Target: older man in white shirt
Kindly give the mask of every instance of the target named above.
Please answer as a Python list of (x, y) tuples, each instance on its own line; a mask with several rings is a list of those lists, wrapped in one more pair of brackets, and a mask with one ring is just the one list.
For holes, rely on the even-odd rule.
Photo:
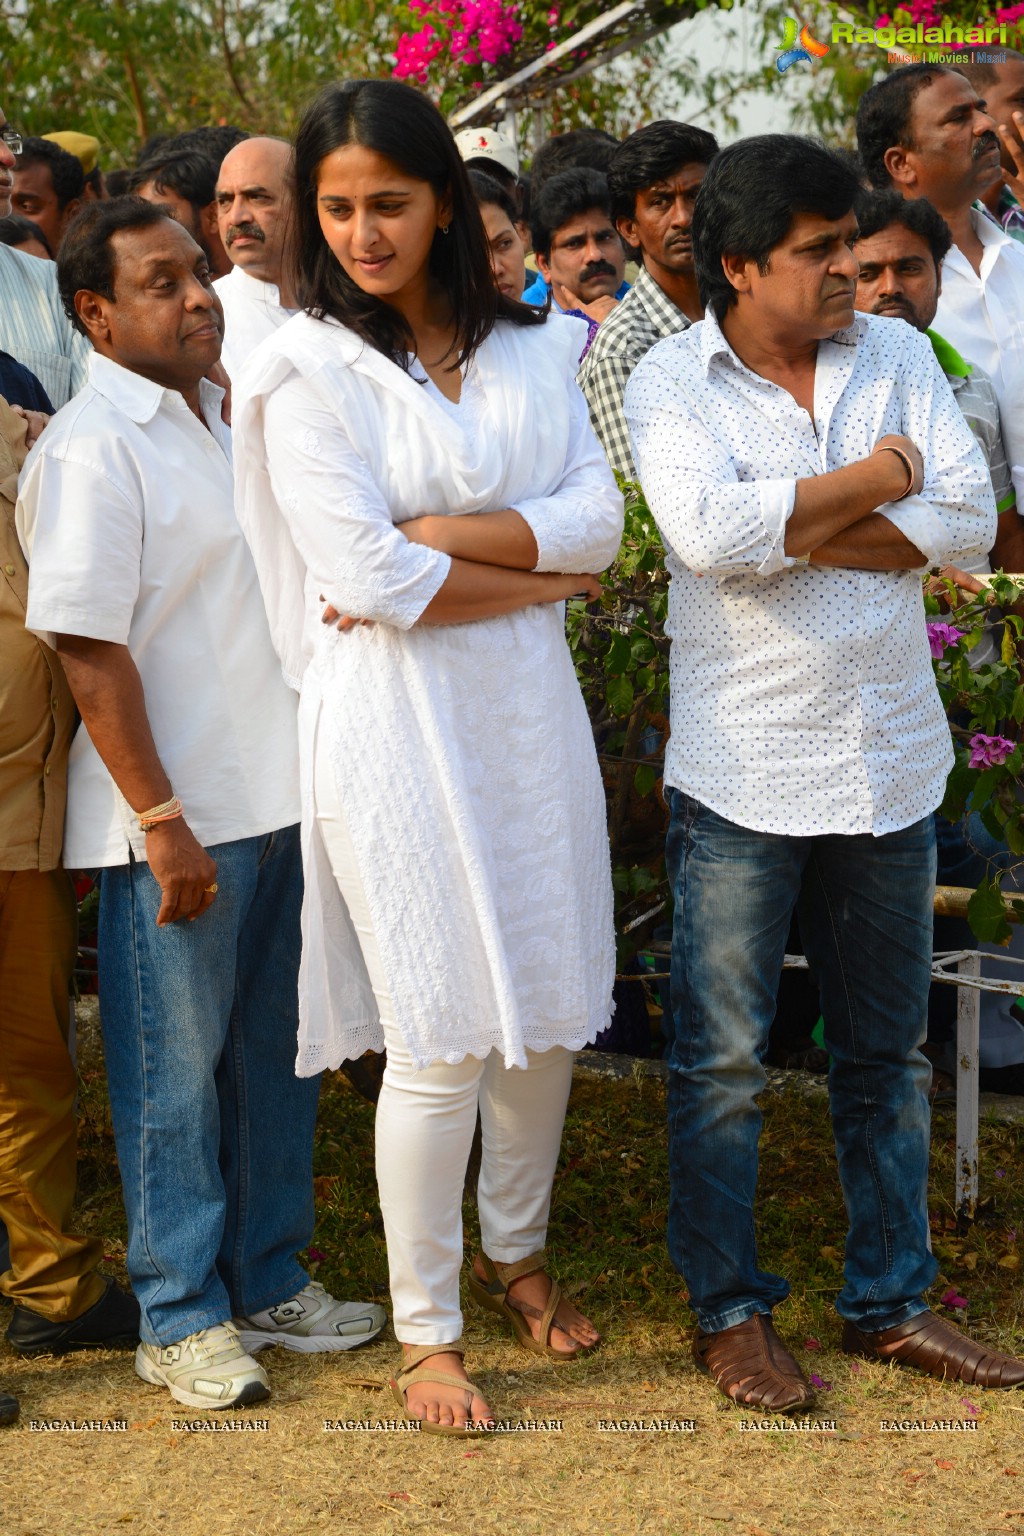
[(857, 112), (858, 145), (869, 178), (877, 189), (892, 187), (907, 198), (927, 198), (947, 222), (954, 242), (943, 263), (942, 290), (935, 319), (938, 330), (958, 351), (990, 375), (1003, 413), (1005, 392), (1024, 377), (1024, 247), (1002, 231), (977, 200), (1004, 180), (997, 126), (971, 82), (956, 70), (920, 62), (890, 71), (863, 94)]
[(214, 285), (224, 311), (225, 330), (222, 360), (232, 381), (260, 342), (295, 312), (290, 246), (291, 146), (286, 140), (255, 136), (240, 143), (225, 156), (218, 174), (216, 200), (219, 233), (234, 269)]
[(319, 1080), (294, 1076), (301, 879), (295, 706), (274, 655), (252, 558), (234, 516), (229, 434), (220, 416), (221, 391), (204, 377), (219, 356), (222, 320), (205, 256), (185, 229), (152, 204), (125, 200), (91, 204), (63, 243), (58, 267), (62, 298), (95, 347), (87, 388), (55, 417), (25, 464), (18, 507), (19, 531), (30, 559), (27, 625), (53, 634), (83, 721), (70, 751), (65, 859), (70, 867), (100, 868), (99, 969), (101, 1012), (114, 1127), (129, 1224), (128, 1268), (142, 1313), (136, 1371), (189, 1407), (228, 1408), (267, 1397), (268, 1378), (250, 1354), (274, 1342), (302, 1352), (345, 1349), (374, 1335), (385, 1319), (379, 1306), (336, 1303), (296, 1262), (314, 1230), (311, 1157)]
[(979, 1347), (928, 1311), (922, 1296), (937, 1274), (927, 1239), (928, 1068), (919, 1048), (925, 1036), (935, 863), (933, 819), (953, 753), (931, 670), (918, 571), (990, 547), (996, 516), (985, 464), (927, 341), (910, 327), (855, 314), (855, 176), (825, 148), (791, 136), (769, 135), (740, 142), (711, 162), (696, 202), (692, 238), (706, 320), (659, 344), (638, 364), (624, 395), (639, 475), (666, 544), (670, 574), (672, 736), (664, 774), (671, 815), (667, 854), (675, 896), (669, 1103), (671, 1194), (668, 1244), (698, 1317), (694, 1359), (734, 1401), (776, 1412), (809, 1406), (813, 1392), (771, 1325), (771, 1312), (789, 1293), (785, 1279), (759, 1269), (753, 1229), (763, 1063), (793, 909), (821, 989), (839, 1169), (850, 1219), (843, 1292), (844, 1349), (982, 1385), (1024, 1385), (1024, 1364)]

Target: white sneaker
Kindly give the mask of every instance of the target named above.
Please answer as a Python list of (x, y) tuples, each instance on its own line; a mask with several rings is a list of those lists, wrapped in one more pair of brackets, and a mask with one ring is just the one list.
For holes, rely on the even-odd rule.
[(164, 1346), (141, 1343), (136, 1351), (135, 1370), (144, 1381), (167, 1387), (175, 1400), (191, 1407), (220, 1409), (233, 1408), (262, 1401), (270, 1396), (268, 1379), (262, 1367), (247, 1354), (240, 1341), (237, 1326), (230, 1322), (194, 1332), (175, 1344)]
[(241, 1344), (253, 1354), (274, 1344), (302, 1353), (332, 1352), (350, 1349), (368, 1341), (381, 1331), (387, 1319), (385, 1310), (377, 1304), (369, 1303), (338, 1302), (319, 1282), (310, 1281), (296, 1296), (271, 1308), (251, 1316), (235, 1319)]

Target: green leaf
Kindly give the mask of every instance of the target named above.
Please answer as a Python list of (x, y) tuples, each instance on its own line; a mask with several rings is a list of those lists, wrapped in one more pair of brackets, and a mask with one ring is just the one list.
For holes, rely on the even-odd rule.
[(639, 795), (646, 796), (653, 790), (657, 781), (657, 772), (651, 765), (642, 764), (637, 767), (634, 777), (634, 785)]
[(972, 896), (968, 905), (967, 914), (969, 925), (978, 940), (1006, 945), (1011, 936), (1011, 929), (1006, 917), (1008, 908), (997, 880), (982, 882)]
[(970, 769), (967, 754), (959, 754), (947, 780), (945, 795), (940, 808), (941, 813), (949, 822), (956, 823), (962, 818), (975, 777), (975, 770)]
[(991, 798), (999, 782), (1006, 776), (1004, 767), (1001, 765), (988, 768), (980, 772), (976, 783), (970, 797), (970, 807), (972, 811), (982, 810)]
[(620, 717), (626, 716), (631, 712), (634, 701), (634, 691), (632, 682), (626, 677), (619, 676), (609, 679), (607, 686), (606, 694), (608, 705), (614, 714)]
[(630, 663), (631, 657), (631, 649), (629, 636), (616, 629), (611, 635), (605, 660), (606, 667), (609, 672), (615, 674), (620, 674), (626, 671)]

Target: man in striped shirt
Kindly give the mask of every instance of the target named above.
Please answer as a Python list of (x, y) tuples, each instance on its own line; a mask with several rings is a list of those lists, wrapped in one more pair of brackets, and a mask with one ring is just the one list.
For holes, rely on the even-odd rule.
[[(36, 375), (56, 409), (66, 403), (85, 381), (89, 345), (75, 331), (63, 309), (58, 293), (55, 264), (27, 256), (8, 246), (0, 245), (0, 347)], [(10, 215), (15, 159), (21, 148), (21, 137), (10, 128), (0, 109), (0, 217)]]

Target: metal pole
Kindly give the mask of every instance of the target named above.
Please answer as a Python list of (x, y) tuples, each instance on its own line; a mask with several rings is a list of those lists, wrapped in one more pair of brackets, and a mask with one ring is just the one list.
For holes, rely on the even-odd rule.
[[(960, 1224), (971, 1223), (975, 1218), (979, 1184), (978, 1165), (979, 1117), (979, 1060), (981, 992), (977, 987), (959, 986), (957, 990), (956, 1103), (956, 1188), (955, 1207)], [(980, 976), (980, 956), (976, 951), (963, 956), (957, 967), (959, 976)]]

